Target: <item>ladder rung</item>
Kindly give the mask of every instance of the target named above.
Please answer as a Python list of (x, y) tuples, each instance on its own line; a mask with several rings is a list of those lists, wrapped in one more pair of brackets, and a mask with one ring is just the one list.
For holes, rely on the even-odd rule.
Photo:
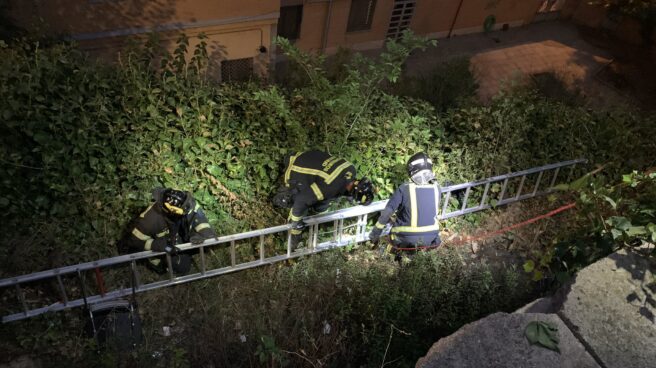
[(260, 261), (264, 261), (265, 257), (265, 249), (264, 245), (265, 245), (264, 239), (264, 235), (260, 235), (259, 242), (260, 257)]
[(505, 193), (507, 189), (508, 182), (508, 178), (505, 178), (503, 183), (501, 193), (500, 195), (497, 203), (501, 202), (504, 199)]
[(467, 207), (468, 202), (468, 198), (470, 194), (471, 188), (473, 187), (468, 187), (465, 192), (464, 199), (463, 197), (463, 202), (461, 207), (461, 211), (464, 211)]
[(481, 201), (479, 205), (479, 207), (481, 207), (485, 206), (488, 194), (488, 193), (490, 186), (490, 182), (486, 183)]
[(538, 177), (532, 195), (535, 196), (538, 191), (539, 186), (541, 182), (541, 181), (544, 171), (541, 171), (538, 175)]
[(17, 294), (17, 296), (22, 306), (24, 315), (25, 314), (26, 316), (28, 312), (28, 309), (26, 303), (24, 294), (19, 284), (16, 284), (15, 286)]
[(231, 266), (234, 267), (236, 266), (236, 247), (235, 242), (234, 240), (230, 242), (230, 248), (231, 262)]
[(200, 258), (201, 270), (201, 274), (205, 274), (206, 268), (206, 263), (205, 256), (204, 247), (200, 247), (199, 250)]
[(527, 175), (523, 175), (521, 178), (520, 184), (518, 188), (517, 192), (515, 196), (515, 199), (517, 199), (520, 197), (521, 193), (522, 190), (525, 182), (526, 176)]
[(451, 191), (447, 191), (446, 194), (442, 210), (442, 216), (444, 216), (449, 213), (448, 210), (449, 200), (450, 202)]
[(560, 167), (559, 167), (555, 169), (554, 174), (551, 181), (550, 185), (548, 189), (552, 189), (555, 185), (556, 180), (560, 170)]
[(62, 299), (64, 305), (67, 305), (68, 301), (68, 299), (67, 294), (65, 289), (60, 275), (58, 275), (56, 276), (60, 292), (60, 295)]

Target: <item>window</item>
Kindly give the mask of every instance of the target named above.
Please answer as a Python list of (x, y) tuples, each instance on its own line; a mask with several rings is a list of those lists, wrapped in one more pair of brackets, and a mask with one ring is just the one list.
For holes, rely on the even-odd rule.
[(299, 38), (300, 34), (301, 20), (302, 22), (303, 5), (297, 5), (295, 6), (287, 6), (281, 7), (280, 12), (280, 17), (278, 23), (277, 30), (277, 34), (290, 40), (295, 40)]
[(243, 59), (225, 60), (221, 62), (221, 80), (225, 82), (234, 81), (246, 81), (250, 79), (253, 74), (253, 58), (241, 58)]
[(373, 16), (375, 10), (376, 0), (352, 0), (348, 21), (347, 32), (352, 32), (357, 31), (368, 30), (371, 28)]
[(395, 0), (394, 7), (391, 15), (390, 22), (387, 34), (387, 39), (398, 39), (402, 34), (402, 32), (408, 28), (415, 9), (415, 0)]

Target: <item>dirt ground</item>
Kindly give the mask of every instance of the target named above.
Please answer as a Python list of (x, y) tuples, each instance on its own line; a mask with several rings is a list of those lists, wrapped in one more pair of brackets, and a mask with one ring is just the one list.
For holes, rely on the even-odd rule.
[(565, 21), (549, 21), (501, 31), (460, 36), (438, 40), (438, 45), (423, 52), (416, 52), (407, 60), (406, 71), (412, 75), (421, 75), (430, 71), (433, 65), (456, 57), (469, 56), (471, 60), (471, 69), (479, 84), (478, 97), (484, 103), (488, 102), (504, 88), (529, 81), (532, 76), (551, 72), (561, 79), (567, 88), (580, 94), (591, 108), (628, 104), (651, 110), (656, 109), (656, 69), (648, 51), (616, 40), (611, 35), (595, 30), (586, 29)]

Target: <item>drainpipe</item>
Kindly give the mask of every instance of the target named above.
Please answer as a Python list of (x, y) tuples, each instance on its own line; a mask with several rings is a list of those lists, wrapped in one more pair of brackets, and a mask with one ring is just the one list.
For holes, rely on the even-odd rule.
[(332, 10), (333, 0), (328, 0), (328, 7), (326, 19), (324, 28), (322, 44), (322, 53), (326, 54), (325, 53), (327, 46), (329, 28)]
[(450, 38), (455, 25), (459, 15), (464, 0), (461, 0), (458, 6), (457, 10), (450, 28), (448, 33), (447, 38)]

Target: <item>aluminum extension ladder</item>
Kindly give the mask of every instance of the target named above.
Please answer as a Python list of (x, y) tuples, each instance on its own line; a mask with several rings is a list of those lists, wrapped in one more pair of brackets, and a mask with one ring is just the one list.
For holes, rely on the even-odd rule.
[[(368, 215), (381, 211), (388, 201), (382, 199), (367, 206), (357, 206), (319, 215), (304, 218), (309, 229), (305, 248), (292, 250), (290, 242), (292, 228), (288, 224), (209, 239), (198, 245), (189, 244), (179, 245), (180, 252), (195, 250), (199, 253), (196, 257), (198, 272), (177, 277), (172, 272), (170, 256), (162, 252), (146, 251), (58, 268), (0, 280), (0, 290), (4, 293), (16, 292), (15, 298), (3, 298), (17, 301), (14, 306), (0, 305), (3, 323), (29, 318), (45, 313), (104, 302), (138, 293), (253, 268), (316, 253), (335, 248), (366, 241), (368, 237), (367, 225)], [(440, 188), (441, 212), (438, 219), (443, 220), (535, 197), (553, 191), (556, 184), (571, 180), (577, 165), (585, 163), (583, 158), (543, 166), (477, 181), (448, 186)], [(101, 275), (101, 270), (113, 270), (120, 267), (129, 273), (129, 286), (121, 285), (110, 291), (105, 291), (103, 286), (98, 294), (90, 293), (85, 278), (87, 273), (94, 272)], [(168, 273), (163, 280), (142, 283), (137, 263), (164, 256), (168, 266)], [(40, 293), (36, 295), (37, 302), (26, 299), (26, 290), (31, 293), (38, 283), (47, 283), (57, 290), (57, 301), (49, 304), (38, 303)], [(253, 239), (259, 242), (259, 258), (238, 264), (236, 257), (238, 242)], [(214, 268), (207, 261), (208, 252), (221, 247), (229, 249), (230, 264)], [(279, 241), (279, 254), (266, 254), (265, 237), (273, 237)], [(561, 174), (565, 168), (569, 171), (568, 175)], [(68, 283), (73, 278), (73, 289)], [(96, 278), (97, 283), (103, 282)]]

